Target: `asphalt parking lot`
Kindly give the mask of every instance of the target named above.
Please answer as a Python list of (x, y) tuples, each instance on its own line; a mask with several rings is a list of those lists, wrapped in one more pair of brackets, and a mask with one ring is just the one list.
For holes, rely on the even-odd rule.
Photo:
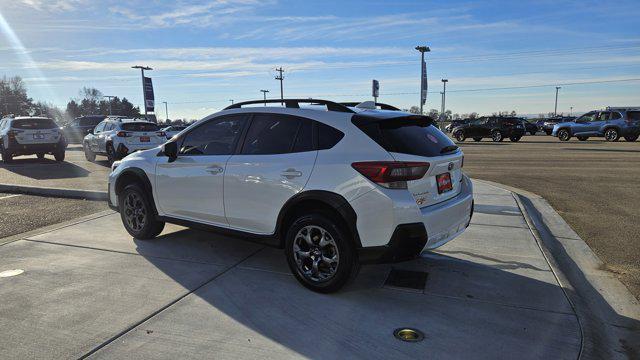
[(638, 243), (640, 231), (640, 141), (632, 142), (621, 141), (610, 143), (598, 138), (592, 138), (583, 143), (574, 138), (567, 142), (562, 142), (551, 136), (526, 136), (518, 143), (504, 142), (494, 143), (487, 139), (477, 143), (469, 139), (461, 144), (465, 154), (465, 171), (473, 178), (488, 180), (530, 191), (544, 197), (585, 241), (606, 265), (606, 269), (614, 273), (623, 281), (636, 297), (640, 299), (640, 247)]
[[(186, 358), (218, 357), (223, 358), (412, 358), (533, 358), (576, 359), (581, 347), (580, 328), (572, 308), (510, 192), (476, 182), (476, 214), (469, 229), (456, 240), (418, 260), (395, 265), (366, 266), (353, 284), (337, 294), (319, 295), (300, 286), (289, 272), (282, 252), (252, 243), (169, 225), (158, 239), (147, 241), (132, 240), (122, 228), (118, 214), (108, 211), (0, 246), (0, 269), (23, 269), (21, 274), (0, 279), (0, 338), (0, 352), (6, 358)], [(385, 283), (390, 272), (400, 269), (427, 273), (426, 284), (415, 289)], [(404, 326), (420, 329), (426, 336), (422, 342), (404, 343), (393, 337), (393, 330)]]

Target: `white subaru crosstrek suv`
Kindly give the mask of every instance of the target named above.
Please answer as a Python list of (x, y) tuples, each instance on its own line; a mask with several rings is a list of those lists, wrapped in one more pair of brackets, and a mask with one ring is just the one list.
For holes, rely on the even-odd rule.
[(67, 142), (61, 129), (52, 119), (44, 117), (8, 117), (0, 120), (0, 153), (4, 162), (9, 163), (13, 161), (13, 157), (15, 156), (36, 154), (39, 159), (43, 159), (46, 153), (54, 156), (55, 160), (59, 162), (64, 161)]
[(109, 117), (97, 125), (90, 133), (86, 135), (83, 141), (83, 149), (87, 160), (93, 163), (97, 154), (102, 155), (106, 155), (110, 164), (136, 151), (151, 149), (163, 144), (167, 140), (165, 132), (160, 130), (157, 124), (143, 120), (132, 119), (128, 119), (121, 117)]
[[(147, 239), (157, 236), (167, 222), (192, 227), (202, 228), (261, 241), (283, 248), (291, 271), (304, 286), (319, 292), (335, 292), (357, 273), (360, 264), (403, 261), (415, 258), (425, 249), (437, 248), (461, 234), (468, 227), (473, 211), (472, 181), (462, 172), (463, 153), (447, 136), (433, 126), (431, 118), (390, 109), (388, 105), (378, 108), (371, 102), (349, 107), (325, 100), (284, 99), (284, 107), (264, 107), (265, 100), (237, 103), (192, 125), (159, 148), (135, 153), (113, 164), (108, 187), (110, 207), (120, 212), (124, 227), (134, 238)], [(302, 102), (310, 105), (300, 109)]]

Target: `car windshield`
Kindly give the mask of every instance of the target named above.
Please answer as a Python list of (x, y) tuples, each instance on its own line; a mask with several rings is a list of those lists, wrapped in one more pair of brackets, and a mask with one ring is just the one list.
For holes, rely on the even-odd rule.
[(29, 130), (30, 129), (52, 129), (58, 127), (54, 121), (50, 119), (17, 119), (19, 120), (14, 120), (12, 124), (12, 128)]
[(142, 123), (126, 123), (122, 125), (122, 130), (128, 131), (141, 132), (149, 132), (156, 131), (159, 129), (157, 124), (151, 123), (144, 123), (140, 122)]

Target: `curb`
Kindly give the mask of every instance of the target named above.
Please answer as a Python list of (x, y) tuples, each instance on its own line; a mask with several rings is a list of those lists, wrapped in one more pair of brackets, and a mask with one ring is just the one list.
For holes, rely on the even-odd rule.
[(0, 192), (33, 195), (52, 197), (80, 199), (95, 200), (106, 201), (108, 198), (108, 194), (106, 191), (88, 190), (83, 190), (62, 188), (38, 187), (23, 185), (0, 184)]
[(480, 182), (512, 192), (539, 247), (555, 275), (577, 317), (582, 337), (581, 351), (577, 359), (633, 359), (640, 358), (640, 303), (618, 279), (609, 272), (601, 270), (604, 264), (589, 247), (544, 198), (534, 193), (488, 181), (473, 179)]

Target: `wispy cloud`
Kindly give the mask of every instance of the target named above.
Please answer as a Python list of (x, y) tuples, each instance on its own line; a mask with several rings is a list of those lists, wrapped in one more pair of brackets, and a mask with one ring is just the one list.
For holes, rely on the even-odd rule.
[(86, 0), (13, 0), (19, 5), (25, 6), (40, 11), (71, 11), (76, 9), (87, 2)]

